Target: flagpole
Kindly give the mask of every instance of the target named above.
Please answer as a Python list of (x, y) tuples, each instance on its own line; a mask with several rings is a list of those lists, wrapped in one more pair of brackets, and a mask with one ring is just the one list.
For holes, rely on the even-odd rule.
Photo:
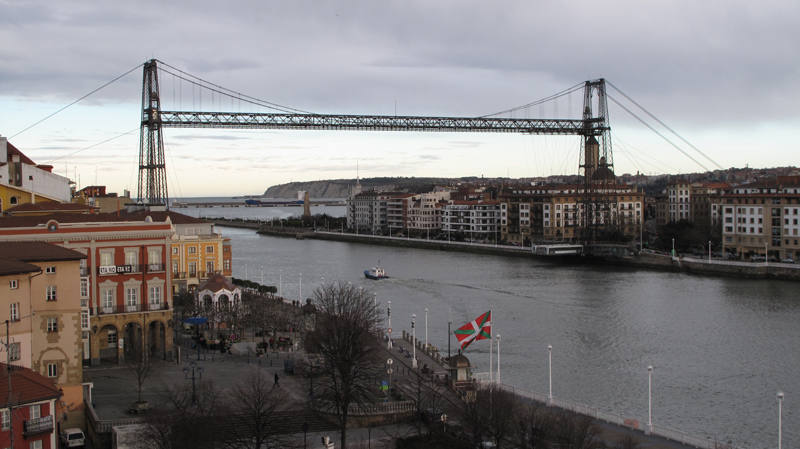
[(501, 339), (501, 335), (497, 333), (497, 377), (496, 375), (497, 383), (500, 384), (501, 382), (501, 376), (500, 363)]

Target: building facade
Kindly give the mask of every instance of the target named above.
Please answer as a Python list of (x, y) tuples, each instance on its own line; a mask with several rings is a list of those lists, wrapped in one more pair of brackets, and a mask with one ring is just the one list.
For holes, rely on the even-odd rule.
[(500, 225), (500, 203), (496, 201), (453, 201), (443, 207), (442, 224), (442, 231), (452, 236), (454, 234), (463, 236), (465, 240), (477, 242), (484, 241), (497, 241), (500, 237), (499, 233)]
[(59, 390), (53, 381), (29, 369), (21, 367), (13, 367), (10, 371), (5, 363), (0, 363), (0, 382), (8, 388), (0, 388), (0, 405), (5, 408), (0, 409), (0, 446), (5, 447), (11, 447), (13, 433), (13, 447), (29, 449), (55, 449), (59, 448), (56, 422), (57, 408), (57, 402), (60, 396)]
[(772, 260), (789, 259), (800, 260), (800, 176), (780, 176), (774, 179), (760, 181), (731, 188), (721, 195), (719, 207), (721, 211), (722, 243), (725, 252), (734, 254), (742, 259), (765, 256)]
[(78, 281), (81, 263), (86, 256), (78, 252), (50, 244), (38, 242), (0, 242), (0, 310), (8, 311), (10, 343), (8, 347), (7, 360), (13, 365), (28, 368), (55, 382), (62, 391), (59, 410), (59, 421), (66, 426), (84, 426), (82, 383), (83, 381), (81, 304)]
[(16, 148), (4, 137), (0, 137), (0, 212), (15, 206), (28, 203), (47, 202), (69, 202), (71, 195), (70, 182), (68, 178), (52, 173), (53, 166), (49, 165), (38, 165)]
[(172, 283), (171, 290), (173, 295), (183, 292), (193, 293), (199, 284), (217, 274), (221, 274), (228, 277), (232, 275), (232, 266), (230, 242), (215, 231), (213, 223), (180, 214), (170, 214), (173, 227), (176, 231), (171, 238), (169, 253), (170, 267), (172, 275)]
[(32, 217), (3, 217), (0, 221), (0, 241), (44, 241), (74, 250), (86, 256), (79, 269), (80, 274), (76, 281), (82, 306), (80, 320), (81, 325), (84, 363), (95, 365), (105, 362), (119, 363), (142, 350), (154, 357), (167, 358), (172, 354), (172, 309), (168, 294), (172, 279), (167, 263), (171, 239), (174, 232), (168, 212), (142, 212), (130, 214), (60, 214)]

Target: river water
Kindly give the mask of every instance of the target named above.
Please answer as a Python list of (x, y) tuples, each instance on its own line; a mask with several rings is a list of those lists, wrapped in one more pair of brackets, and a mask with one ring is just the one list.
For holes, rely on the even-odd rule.
[[(502, 382), (543, 394), (548, 392), (547, 345), (552, 345), (553, 397), (581, 403), (628, 418), (637, 419), (643, 428), (648, 420), (648, 364), (653, 366), (653, 423), (738, 447), (777, 448), (778, 410), (776, 391), (783, 391), (783, 447), (800, 448), (800, 399), (800, 352), (795, 348), (800, 340), (800, 283), (691, 276), (687, 274), (596, 266), (570, 266), (520, 258), (313, 240), (299, 240), (257, 235), (254, 231), (222, 227), (218, 229), (233, 241), (234, 276), (280, 286), (283, 296), (293, 298), (308, 297), (323, 280), (348, 281), (373, 291), (381, 304), (392, 300), (392, 325), (395, 336), (410, 328), (411, 313), (417, 313), (417, 338), (425, 339), (425, 311), (428, 307), (428, 341), (447, 352), (447, 319), (455, 328), (492, 309), (495, 334), (502, 334), (501, 369)], [(488, 372), (488, 341), (478, 341), (465, 351), (476, 372)], [(379, 263), (385, 268), (392, 279), (377, 281), (365, 280), (363, 270)], [(328, 208), (331, 215), (341, 215), (343, 209)]]

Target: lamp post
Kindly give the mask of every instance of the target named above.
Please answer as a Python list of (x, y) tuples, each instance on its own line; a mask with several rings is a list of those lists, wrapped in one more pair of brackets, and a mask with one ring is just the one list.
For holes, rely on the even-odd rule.
[(672, 241), (672, 256), (674, 257), (676, 256), (675, 249), (675, 239), (673, 236)]
[(708, 242), (708, 261), (711, 262), (712, 250), (712, 243), (710, 239)]
[(647, 368), (648, 372), (648, 433), (652, 433), (653, 428), (652, 419), (652, 380), (653, 366), (649, 365)]
[(777, 394), (778, 404), (778, 449), (782, 449), (782, 402), (784, 397), (784, 393), (780, 390)]
[(552, 390), (552, 345), (548, 345), (548, 373), (549, 385), (548, 404), (552, 404), (553, 399)]
[(391, 350), (393, 345), (392, 341), (392, 337), (391, 310), (391, 301), (387, 301), (387, 308), (388, 330), (388, 340), (387, 347), (390, 351)]
[(416, 314), (412, 314), (412, 319), (411, 323), (412, 331), (412, 352), (413, 350), (412, 359), (412, 368), (417, 369), (416, 348), (415, 325)]
[(499, 385), (501, 383), (500, 370), (500, 352), (501, 334), (497, 333), (497, 372), (496, 381)]
[(426, 306), (425, 311), (425, 341), (424, 350), (427, 351), (428, 347), (428, 312), (429, 310)]
[[(184, 367), (183, 371), (185, 375), (185, 379), (191, 378), (192, 382), (192, 404), (196, 405), (197, 401), (196, 394), (196, 379), (201, 379), (202, 377), (203, 367), (198, 366), (193, 360), (188, 367)], [(191, 373), (191, 376), (188, 374)]]

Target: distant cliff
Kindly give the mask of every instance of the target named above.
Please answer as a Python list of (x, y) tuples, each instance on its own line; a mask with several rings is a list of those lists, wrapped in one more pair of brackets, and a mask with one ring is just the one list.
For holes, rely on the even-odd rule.
[[(263, 196), (274, 198), (296, 198), (297, 191), (308, 191), (311, 198), (317, 199), (322, 198), (346, 198), (349, 194), (350, 188), (356, 184), (356, 179), (337, 179), (335, 180), (326, 180), (302, 182), (294, 182), (272, 186), (265, 191)], [(397, 190), (418, 193), (430, 191), (436, 185), (447, 185), (458, 182), (469, 182), (479, 179), (474, 177), (464, 178), (426, 178), (404, 177), (381, 177), (360, 179), (362, 190), (368, 190), (373, 189), (381, 191)]]

